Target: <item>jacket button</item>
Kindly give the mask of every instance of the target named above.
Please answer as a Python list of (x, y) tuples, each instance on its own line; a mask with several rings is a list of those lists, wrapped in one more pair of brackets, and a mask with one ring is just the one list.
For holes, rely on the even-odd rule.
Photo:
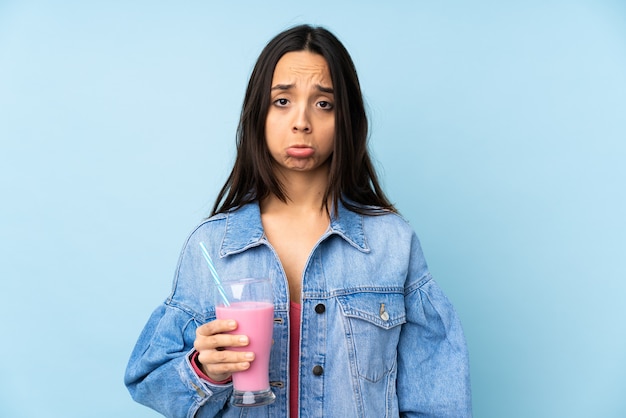
[(312, 371), (315, 376), (321, 376), (323, 373), (323, 367), (319, 365), (317, 365), (313, 367)]
[(314, 308), (316, 313), (321, 314), (325, 312), (325, 305), (320, 303), (315, 306), (315, 308)]

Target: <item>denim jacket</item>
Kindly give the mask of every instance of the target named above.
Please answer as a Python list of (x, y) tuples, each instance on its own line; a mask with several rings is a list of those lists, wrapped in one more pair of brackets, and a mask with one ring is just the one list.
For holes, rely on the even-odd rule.
[[(327, 230), (312, 250), (303, 272), (301, 301), (302, 307), (299, 379), (299, 409), (301, 418), (326, 417), (358, 418), (371, 417), (471, 417), (471, 405), (468, 354), (460, 322), (451, 304), (430, 275), (417, 236), (399, 215), (362, 216), (340, 205)], [(199, 225), (188, 238), (181, 253), (171, 294), (153, 313), (139, 338), (126, 370), (125, 382), (133, 398), (169, 417), (289, 417), (289, 292), (286, 276), (277, 255), (264, 234), (258, 204), (253, 203), (226, 214), (218, 214)], [(205, 243), (222, 278), (270, 277), (274, 288), (275, 315), (270, 366), (270, 383), (277, 400), (271, 405), (251, 408), (236, 408), (228, 404), (233, 384), (218, 385), (205, 381), (195, 373), (189, 360), (197, 327), (215, 318), (212, 278), (199, 250), (201, 240)]]

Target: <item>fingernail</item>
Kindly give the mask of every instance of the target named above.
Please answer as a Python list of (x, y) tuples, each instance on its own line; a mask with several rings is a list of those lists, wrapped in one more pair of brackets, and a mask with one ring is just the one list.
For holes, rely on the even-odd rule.
[(236, 327), (236, 322), (231, 320), (231, 321), (228, 322), (228, 326), (233, 329)]
[(248, 338), (246, 336), (243, 336), (239, 337), (239, 342), (242, 343), (247, 344), (248, 342)]
[(244, 357), (246, 358), (244, 359), (252, 360), (254, 358), (254, 354), (252, 353), (246, 353)]

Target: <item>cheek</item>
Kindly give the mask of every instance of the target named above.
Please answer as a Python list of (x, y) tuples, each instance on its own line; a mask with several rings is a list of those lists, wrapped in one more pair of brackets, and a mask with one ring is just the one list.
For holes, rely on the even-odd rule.
[(276, 136), (279, 130), (277, 127), (276, 121), (272, 117), (268, 115), (266, 119), (265, 134), (267, 140), (269, 141), (273, 140)]
[(279, 135), (285, 131), (286, 127), (285, 128), (286, 122), (285, 118), (278, 115), (273, 112), (269, 112), (266, 118), (266, 125), (265, 129), (266, 135), (272, 134), (273, 135)]
[(332, 151), (332, 150), (334, 146), (335, 134), (335, 128), (334, 123), (329, 123), (324, 127), (323, 134), (323, 141), (330, 150)]

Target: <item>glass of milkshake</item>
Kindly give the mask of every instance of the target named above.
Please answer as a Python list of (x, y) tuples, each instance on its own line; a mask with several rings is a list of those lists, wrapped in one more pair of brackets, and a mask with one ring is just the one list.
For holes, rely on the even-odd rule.
[(234, 390), (230, 400), (231, 405), (241, 407), (248, 407), (266, 405), (272, 403), (276, 398), (270, 388), (269, 381), (269, 362), (272, 343), (274, 310), (273, 303), (273, 297), (270, 279), (246, 278), (233, 280), (222, 280), (220, 289), (216, 294), (216, 318), (221, 319), (234, 319), (237, 323), (237, 328), (229, 333), (240, 335), (246, 335), (250, 341), (247, 347), (228, 347), (227, 350), (240, 351), (250, 351), (255, 353), (255, 359), (251, 361), (249, 369), (232, 374)]

